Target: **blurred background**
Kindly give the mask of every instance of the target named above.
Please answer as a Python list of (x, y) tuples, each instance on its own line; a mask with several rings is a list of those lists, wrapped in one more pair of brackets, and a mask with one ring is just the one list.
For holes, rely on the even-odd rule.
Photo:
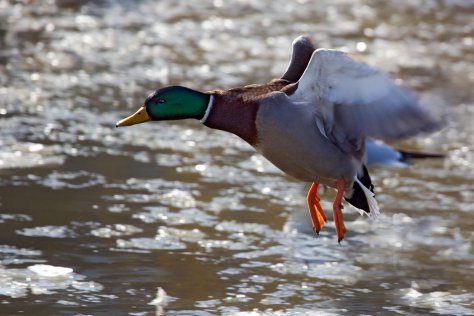
[[(164, 304), (168, 315), (382, 315), (474, 314), (474, 212), (474, 1), (451, 0), (373, 1), (369, 0), (153, 1), (0, 0), (0, 315), (154, 315)], [(162, 122), (115, 130), (114, 122), (135, 110), (152, 90), (175, 83), (201, 90), (235, 87), (281, 77), (290, 58), (292, 40), (303, 33), (311, 36), (320, 47), (343, 49), (386, 71), (417, 92), (425, 105), (445, 109), (450, 120), (442, 131), (396, 144), (399, 148), (444, 153), (446, 158), (419, 162), (407, 168), (370, 168), (383, 215), (373, 222), (348, 206), (344, 209), (348, 234), (339, 246), (331, 220), (317, 238), (312, 232), (305, 199), (308, 186), (283, 175), (235, 136), (203, 127), (196, 121)], [(331, 210), (332, 190), (322, 193), (323, 208)], [(158, 286), (168, 294), (155, 300)]]

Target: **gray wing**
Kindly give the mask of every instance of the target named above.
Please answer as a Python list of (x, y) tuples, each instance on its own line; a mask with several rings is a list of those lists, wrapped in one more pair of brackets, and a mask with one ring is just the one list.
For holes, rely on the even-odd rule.
[(292, 54), (290, 62), (285, 72), (281, 78), (287, 80), (291, 82), (297, 82), (307, 67), (309, 61), (315, 49), (311, 39), (307, 36), (299, 36), (293, 41), (292, 46)]
[(421, 132), (429, 132), (438, 129), (439, 125), (427, 112), (422, 109), (414, 95), (404, 87), (397, 84), (385, 74), (364, 63), (356, 61), (341, 51), (325, 49), (318, 49), (313, 54), (309, 64), (298, 83), (298, 88), (290, 98), (295, 102), (311, 103), (316, 109), (316, 123), (320, 131), (344, 150), (352, 151), (361, 145), (361, 138), (366, 136), (390, 140), (395, 140), (413, 136)]

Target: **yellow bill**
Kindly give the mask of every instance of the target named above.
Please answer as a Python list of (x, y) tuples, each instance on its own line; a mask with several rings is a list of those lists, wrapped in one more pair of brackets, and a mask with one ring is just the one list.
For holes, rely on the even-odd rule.
[(123, 119), (116, 123), (116, 127), (129, 126), (145, 122), (152, 120), (146, 111), (146, 110), (144, 106), (143, 106), (138, 109), (138, 111), (131, 115)]

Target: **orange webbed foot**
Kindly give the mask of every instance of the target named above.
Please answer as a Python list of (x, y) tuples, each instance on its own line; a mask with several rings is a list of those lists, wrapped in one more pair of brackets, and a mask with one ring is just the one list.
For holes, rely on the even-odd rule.
[(342, 211), (342, 200), (345, 188), (345, 182), (342, 178), (341, 180), (338, 180), (336, 185), (337, 187), (337, 192), (336, 197), (333, 204), (333, 214), (336, 231), (337, 236), (339, 244), (343, 239), (346, 232), (346, 229), (344, 223)]
[(319, 235), (319, 233), (323, 227), (326, 221), (326, 217), (322, 208), (320, 204), (320, 199), (317, 193), (318, 184), (313, 182), (308, 192), (307, 198), (308, 208), (310, 215), (314, 231)]

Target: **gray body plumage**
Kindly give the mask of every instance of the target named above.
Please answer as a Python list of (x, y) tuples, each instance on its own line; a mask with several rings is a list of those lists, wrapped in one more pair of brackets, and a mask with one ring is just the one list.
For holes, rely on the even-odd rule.
[(257, 150), (273, 164), (286, 173), (302, 181), (315, 182), (335, 187), (337, 180), (342, 179), (346, 180), (346, 196), (350, 197), (352, 185), (355, 177), (362, 162), (355, 157), (360, 155), (349, 155), (321, 133), (316, 125), (316, 112), (314, 106), (303, 104), (293, 104), (288, 96), (281, 92), (275, 92), (262, 101), (257, 114), (256, 123), (258, 134)]

